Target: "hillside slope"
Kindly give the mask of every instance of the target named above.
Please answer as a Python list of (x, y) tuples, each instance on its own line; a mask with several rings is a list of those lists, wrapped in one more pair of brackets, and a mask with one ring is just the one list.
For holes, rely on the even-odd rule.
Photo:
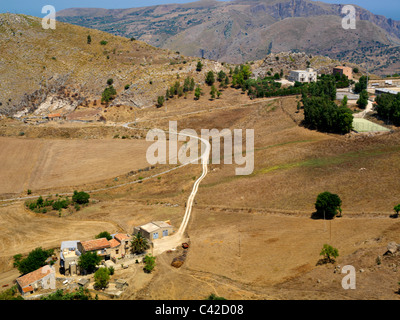
[(284, 51), (305, 51), (306, 53), (328, 55), (332, 58), (352, 58), (345, 52), (355, 52), (365, 58), (367, 67), (379, 69), (379, 65), (386, 65), (387, 61), (375, 60), (366, 48), (397, 48), (400, 44), (400, 22), (377, 15), (357, 6), (357, 30), (344, 30), (341, 23), (343, 15), (341, 12), (343, 5), (330, 4), (307, 0), (240, 0), (225, 2), (209, 0), (184, 4), (161, 5), (141, 8), (111, 10), (99, 9), (69, 9), (58, 12), (58, 16), (60, 20), (75, 24), (98, 29), (118, 35), (132, 36), (155, 46), (179, 51), (183, 54), (234, 63), (240, 63), (263, 58), (266, 54)]
[[(136, 41), (104, 32), (58, 22), (55, 30), (43, 29), (39, 18), (24, 15), (0, 14), (0, 81), (1, 85), (0, 96), (0, 109), (2, 113), (12, 114), (18, 111), (33, 111), (44, 103), (49, 104), (49, 111), (55, 111), (63, 107), (73, 109), (80, 105), (92, 106), (95, 99), (99, 107), (102, 92), (107, 86), (107, 79), (113, 79), (118, 95), (111, 105), (122, 104), (134, 107), (143, 107), (154, 106), (158, 95), (164, 95), (165, 91), (177, 78), (178, 72), (182, 81), (185, 76), (190, 75), (197, 81), (204, 81), (204, 72), (195, 72), (197, 59), (188, 58), (174, 52), (153, 47), (141, 41)], [(220, 70), (221, 64), (204, 60), (205, 69)], [(91, 44), (87, 43), (87, 36), (91, 35)], [(106, 40), (104, 45), (99, 43)], [(129, 84), (129, 89), (124, 88)]]

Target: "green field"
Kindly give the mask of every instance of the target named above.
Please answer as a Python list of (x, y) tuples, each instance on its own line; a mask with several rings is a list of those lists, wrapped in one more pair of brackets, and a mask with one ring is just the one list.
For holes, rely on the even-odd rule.
[(375, 123), (371, 122), (371, 121), (360, 118), (354, 118), (353, 123), (353, 127), (356, 132), (376, 132), (389, 131), (391, 130)]

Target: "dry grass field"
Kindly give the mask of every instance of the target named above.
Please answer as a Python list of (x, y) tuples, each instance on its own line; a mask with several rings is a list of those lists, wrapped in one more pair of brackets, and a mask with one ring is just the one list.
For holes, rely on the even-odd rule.
[[(187, 260), (179, 270), (170, 265), (177, 252), (163, 254), (157, 257), (155, 270), (152, 275), (130, 274), (128, 268), (120, 274), (131, 284), (123, 294), (122, 299), (202, 299), (212, 293), (232, 299), (399, 299), (395, 292), (398, 278), (386, 259), (379, 269), (375, 262), (376, 257), (383, 254), (388, 241), (400, 241), (398, 220), (389, 218), (394, 205), (398, 203), (400, 139), (399, 131), (381, 136), (351, 135), (344, 136), (328, 135), (305, 129), (295, 122), (303, 116), (296, 114), (296, 97), (279, 100), (270, 99), (251, 101), (238, 91), (211, 102), (206, 95), (194, 103), (192, 99), (175, 99), (168, 102), (168, 110), (152, 108), (138, 112), (138, 128), (167, 128), (169, 120), (178, 120), (178, 130), (192, 128), (199, 132), (201, 128), (255, 129), (255, 171), (250, 176), (236, 176), (234, 170), (237, 165), (209, 164), (210, 172), (200, 186), (187, 232), (190, 243)], [(58, 247), (61, 241), (73, 239), (89, 239), (102, 230), (131, 232), (133, 227), (153, 220), (169, 220), (178, 228), (184, 212), (185, 203), (195, 180), (201, 173), (201, 165), (190, 165), (156, 178), (139, 183), (96, 193), (91, 196), (99, 201), (76, 213), (59, 218), (32, 214), (25, 210), (21, 201), (1, 207), (1, 283), (9, 282), (13, 255), (28, 251), (37, 246)], [(2, 153), (0, 160), (12, 170), (20, 170), (25, 176), (8, 175), (21, 191), (29, 181), (53, 193), (68, 185), (105, 184), (106, 179), (129, 171), (142, 165), (138, 152), (144, 152), (143, 140), (131, 139), (121, 140), (94, 138), (90, 140), (68, 139), (38, 139), (39, 132), (48, 128), (35, 127), (35, 131), (26, 127), (27, 137), (1, 138), (0, 143), (12, 142), (20, 147), (21, 162), (29, 163), (30, 154), (44, 157), (29, 169), (15, 163)], [(330, 221), (311, 219), (316, 197), (323, 190), (338, 193), (343, 202), (343, 217)], [(358, 285), (357, 290), (345, 290), (340, 286), (342, 275), (333, 273), (335, 265), (349, 264), (366, 271), (357, 273)], [(321, 249), (326, 242), (339, 249), (339, 255), (336, 264), (316, 267)], [(63, 163), (46, 163), (42, 150), (48, 150), (49, 158)], [(71, 180), (69, 175), (55, 176), (63, 168), (76, 178)], [(74, 164), (76, 158), (84, 165), (83, 170)], [(87, 153), (76, 154), (82, 148), (88, 148)], [(8, 149), (10, 154), (17, 154), (15, 149)], [(169, 167), (160, 165), (157, 172)], [(19, 132), (22, 128), (16, 127), (13, 132)], [(94, 177), (91, 172), (98, 170), (98, 174)], [(53, 175), (43, 176), (49, 170)]]
[(146, 150), (150, 143), (143, 140), (77, 140), (73, 139), (69, 140), (8, 138), (0, 138), (0, 165), (2, 169), (0, 173), (0, 178), (3, 182), (0, 186), (0, 194), (18, 194), (30, 189), (34, 191), (54, 188), (79, 186), (85, 183), (90, 183), (119, 175), (148, 166), (146, 159)]

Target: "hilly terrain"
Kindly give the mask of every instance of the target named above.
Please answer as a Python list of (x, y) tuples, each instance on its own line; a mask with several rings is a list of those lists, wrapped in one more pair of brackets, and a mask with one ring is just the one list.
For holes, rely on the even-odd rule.
[[(190, 74), (197, 81), (204, 81), (204, 72), (195, 72), (197, 59), (185, 57), (173, 51), (157, 48), (140, 41), (112, 35), (108, 33), (59, 22), (54, 30), (42, 28), (40, 18), (25, 15), (7, 14), (0, 14), (0, 79), (1, 83), (0, 98), (0, 110), (5, 114), (11, 115), (20, 110), (20, 116), (34, 111), (43, 105), (45, 115), (50, 112), (61, 111), (70, 112), (81, 106), (97, 109), (101, 106), (100, 101), (108, 79), (112, 79), (117, 93), (117, 98), (110, 102), (109, 106), (123, 104), (130, 107), (154, 106), (159, 95), (164, 95), (166, 89), (176, 81), (178, 72), (182, 78)], [(222, 64), (203, 60), (205, 68), (219, 71)], [(90, 34), (91, 40), (90, 45), (87, 39)]]
[[(369, 68), (374, 72), (383, 74), (392, 70), (392, 64), (396, 67), (399, 60), (400, 30), (400, 22), (374, 14), (360, 7), (356, 7), (357, 26), (356, 30), (343, 30), (342, 25), (342, 5), (305, 0), (254, 0), (250, 1), (240, 0), (225, 2), (207, 0), (184, 4), (161, 5), (138, 8), (109, 10), (105, 9), (74, 8), (59, 11), (58, 20), (101, 30), (122, 36), (133, 37), (155, 46), (181, 52), (186, 55), (233, 63), (242, 63), (249, 61), (262, 59), (266, 54), (284, 51), (303, 51), (310, 54), (328, 55), (329, 57), (350, 60)], [(392, 50), (391, 54), (373, 55), (377, 51)], [(352, 56), (353, 52), (358, 59), (356, 62)]]

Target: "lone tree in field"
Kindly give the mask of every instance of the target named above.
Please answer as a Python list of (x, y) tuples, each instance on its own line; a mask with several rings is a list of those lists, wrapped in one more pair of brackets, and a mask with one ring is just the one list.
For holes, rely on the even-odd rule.
[(323, 192), (318, 195), (315, 205), (316, 211), (317, 209), (317, 214), (319, 217), (323, 217), (327, 219), (333, 219), (337, 214), (342, 212), (341, 207), (342, 202), (340, 198), (337, 194), (333, 194), (329, 192)]
[[(323, 255), (326, 262), (333, 263), (335, 260), (339, 255), (338, 249), (334, 248), (331, 246), (327, 244), (324, 244), (322, 249), (320, 253), (320, 255)], [(332, 259), (333, 258), (335, 259)]]
[(399, 215), (400, 209), (400, 204), (396, 205), (394, 208), (395, 213), (396, 211), (396, 217), (400, 216)]

